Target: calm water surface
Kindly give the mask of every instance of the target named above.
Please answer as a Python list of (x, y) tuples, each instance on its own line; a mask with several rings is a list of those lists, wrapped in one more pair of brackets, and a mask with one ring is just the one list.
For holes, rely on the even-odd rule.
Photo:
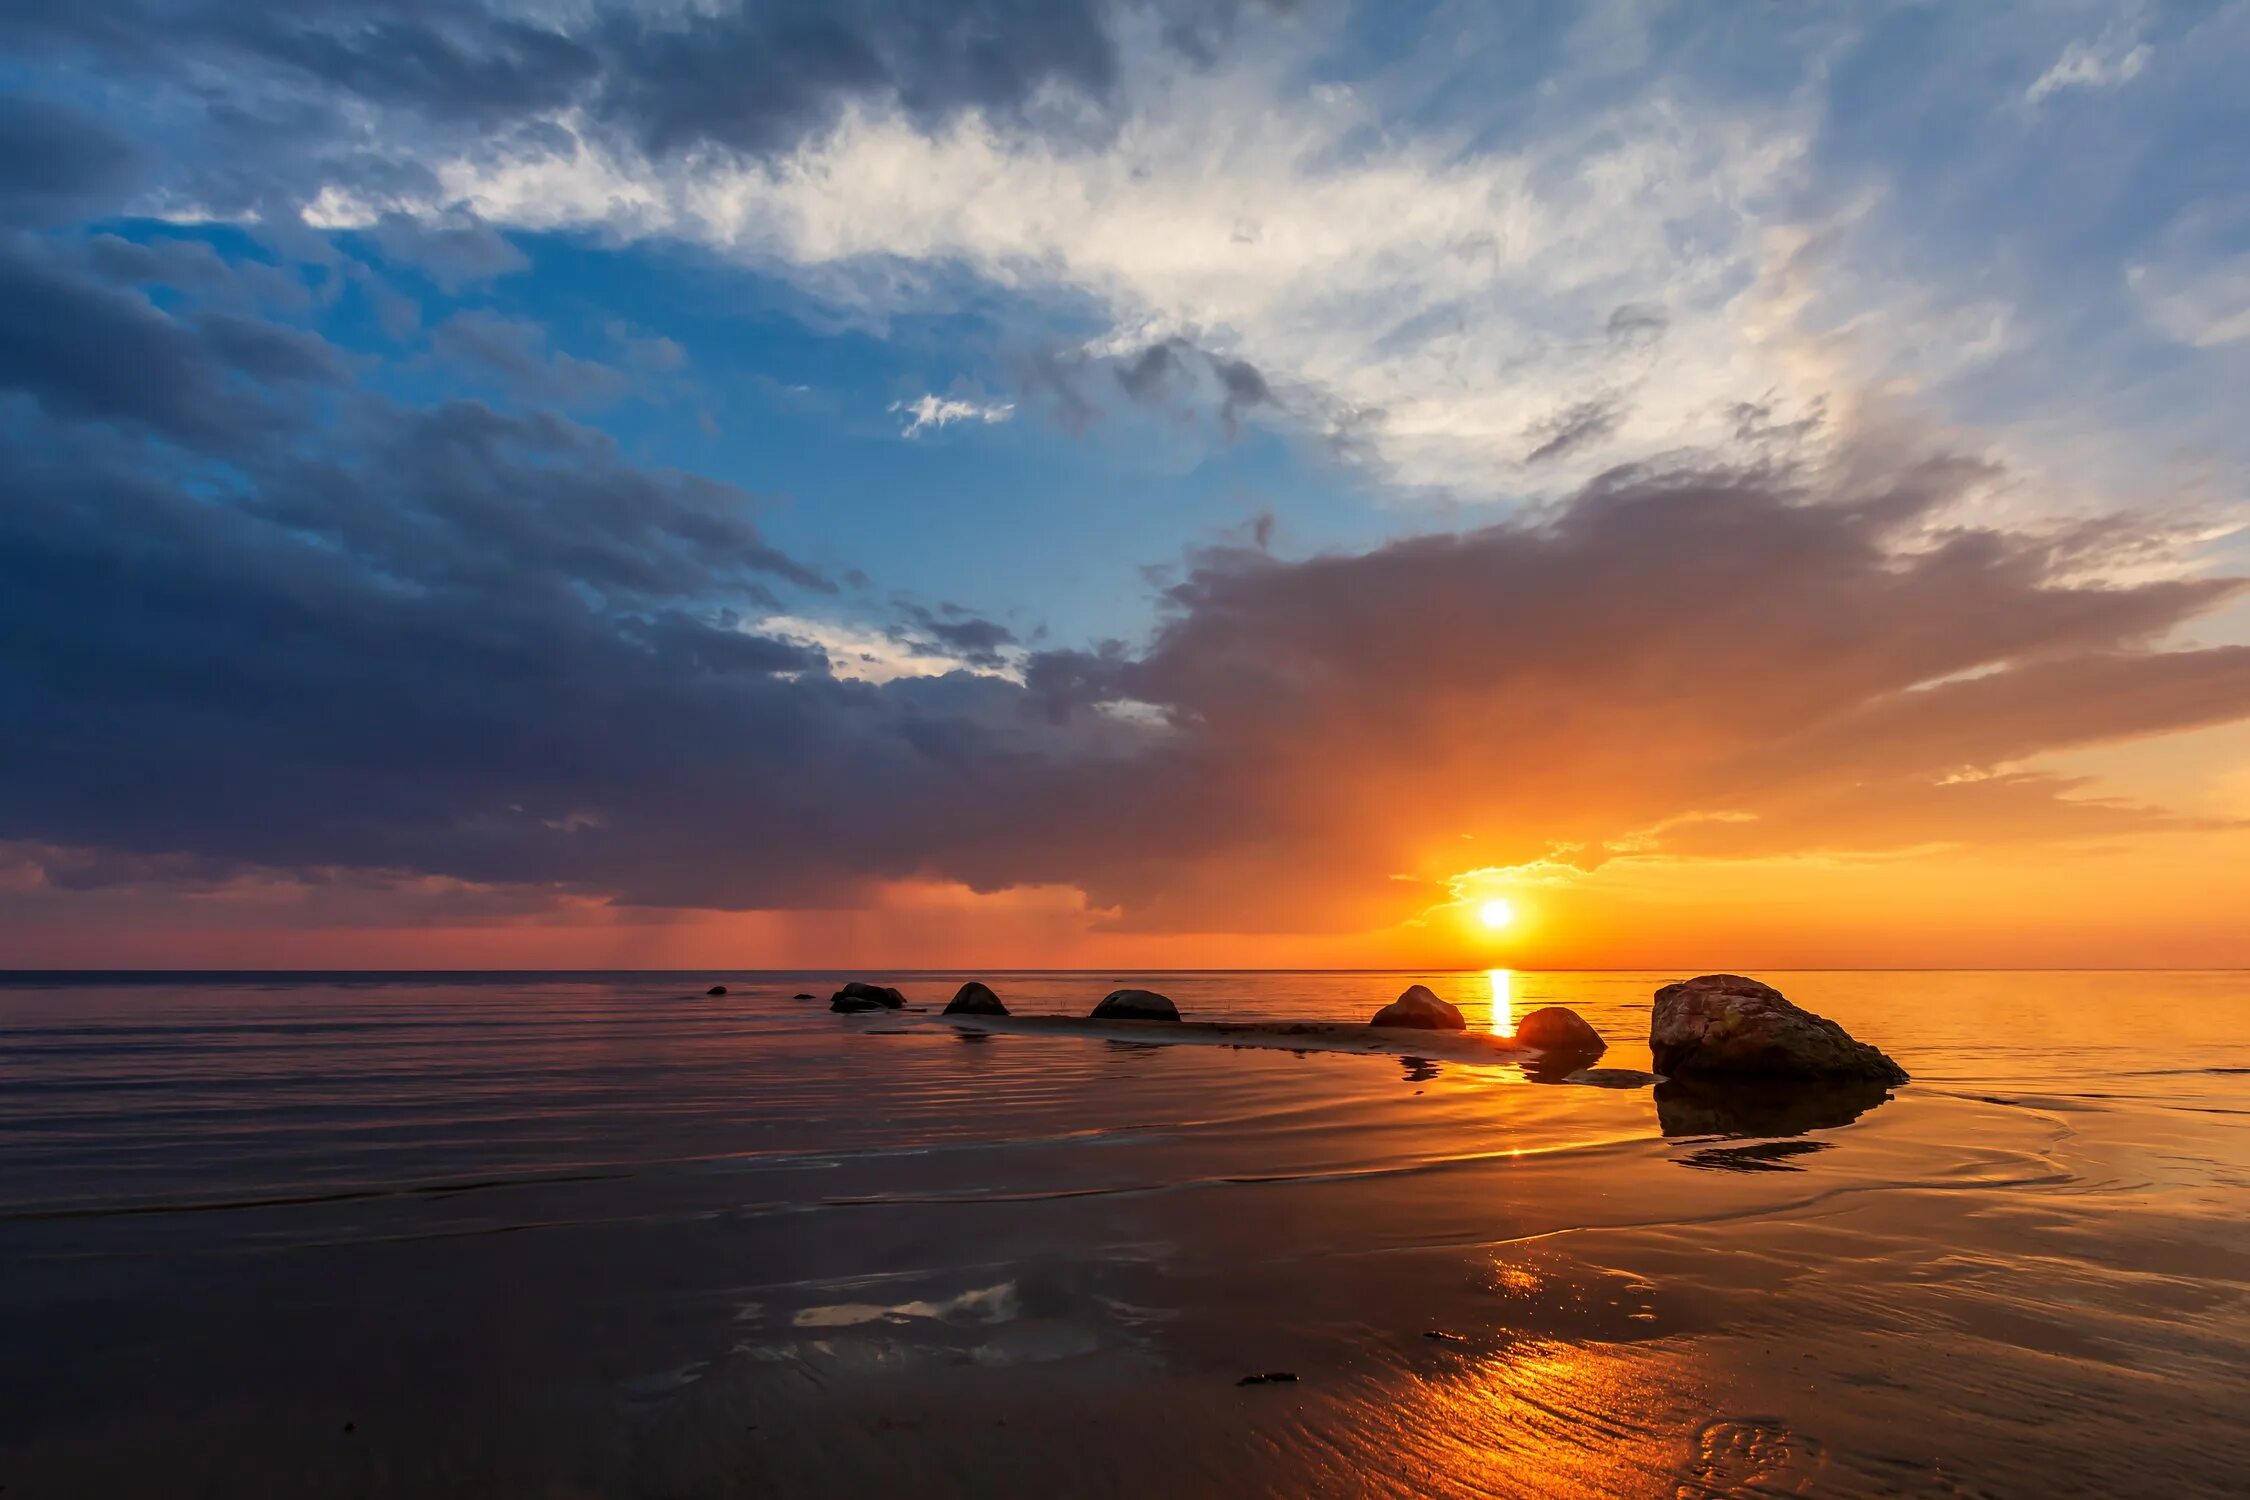
[[(884, 974), (930, 1012), (838, 1018), (823, 1004), (837, 974), (0, 977), (0, 1484), (8, 1495), (818, 1495), (867, 1489), (946, 1494), (2237, 1495), (2250, 1461), (2250, 974), (1828, 973), (1761, 975), (1893, 1053), (1916, 1077), (1892, 1096), (1735, 1101), (1530, 1080), (1516, 1067), (953, 1031), (933, 1015), (963, 975)], [(1410, 981), (1427, 981), (1488, 1026), (1540, 1004), (1571, 1004), (1612, 1040), (1605, 1067), (1646, 1069), (1648, 997), (1673, 974), (982, 974), (1019, 1013), (1077, 1012), (1124, 979), (1166, 990), (1192, 1018), (1361, 1020)]]

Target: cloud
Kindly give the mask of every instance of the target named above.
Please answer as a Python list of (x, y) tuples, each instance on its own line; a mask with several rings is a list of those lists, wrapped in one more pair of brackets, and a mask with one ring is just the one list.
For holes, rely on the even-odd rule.
[[(1615, 461), (1728, 438), (1725, 403), (1773, 392), (1790, 401), (1806, 395), (1771, 318), (1746, 317), (1744, 305), (1774, 255), (1759, 221), (1793, 187), (1816, 122), (1799, 108), (1697, 112), (1667, 100), (1614, 107), (1537, 138), (1470, 154), (1446, 140), (1385, 132), (1376, 102), (1346, 87), (1299, 88), (1285, 46), (1260, 59), (1197, 72), (1125, 52), (1115, 129), (1094, 134), (1031, 130), (976, 113), (931, 126), (902, 111), (855, 105), (788, 153), (751, 161), (649, 163), (578, 127), (565, 144), (478, 152), (431, 165), (440, 187), (422, 200), (336, 202), (338, 218), (457, 203), (496, 223), (683, 237), (790, 278), (819, 298), (877, 319), (899, 310), (900, 265), (962, 270), (1022, 297), (1098, 307), (1108, 326), (1094, 353), (1160, 362), (1189, 344), (1218, 362), (1229, 422), (1286, 384), (1297, 419), (1366, 460), (1381, 480), (1484, 500), (1520, 481), (1567, 487)], [(1615, 397), (1624, 415), (1605, 439), (1526, 472), (1523, 433), (1564, 405)]]
[(910, 419), (902, 429), (902, 435), (911, 438), (931, 429), (941, 429), (956, 422), (973, 421), (989, 425), (1007, 422), (1014, 414), (1014, 404), (1001, 402), (985, 403), (955, 398), (942, 398), (930, 392), (914, 400), (893, 402), (888, 409), (891, 413), (907, 415)]
[(1023, 652), (1008, 629), (947, 605), (936, 611), (909, 606), (907, 624), (890, 628), (794, 615), (769, 615), (755, 622), (756, 633), (820, 651), (831, 673), (838, 679), (879, 684), (910, 678), (942, 677), (956, 672), (1019, 679)]
[(333, 364), (283, 326), (162, 312), (65, 262), (31, 260), (38, 297), (131, 358), (161, 353), (191, 394), (165, 394), (58, 359), (0, 415), (0, 841), (77, 852), (70, 879), (230, 881), (259, 871), (353, 872), (377, 884), (426, 878), (632, 904), (731, 908), (848, 905), (888, 881), (1075, 887), (1129, 928), (1351, 930), (1408, 918), (1467, 867), (1834, 850), (2148, 834), (2190, 822), (2164, 808), (2106, 800), (2038, 763), (2056, 751), (2250, 717), (2250, 648), (2163, 644), (2236, 591), (2227, 580), (2087, 581), (2146, 554), (2130, 526), (2003, 532), (1945, 520), (2000, 475), (1984, 464), (1852, 454), (1828, 463), (1618, 469), (1553, 508), (1503, 524), (1290, 561), (1249, 540), (1192, 554), (1149, 641), (1087, 650), (1030, 650), (1011, 628), (957, 606), (904, 604), (892, 625), (821, 619), (830, 584), (766, 543), (741, 490), (628, 462), (613, 440), (559, 417), (452, 402), (407, 407), (312, 377)]
[(604, 404), (622, 398), (632, 386), (625, 374), (612, 366), (550, 349), (548, 331), (539, 323), (480, 310), (457, 313), (432, 331), (431, 346), (437, 357), (473, 374), (482, 373), (522, 398), (576, 406)]
[(98, 8), (31, 0), (0, 16), (0, 46), (29, 55), (92, 57), (108, 70), (188, 85), (201, 70), (225, 70), (239, 96), (302, 96), (308, 84), (358, 103), (494, 131), (574, 109), (652, 156), (721, 151), (760, 154), (786, 149), (853, 100), (885, 103), (932, 124), (964, 111), (1000, 114), (1031, 106), (1058, 89), (1100, 105), (1118, 77), (1118, 31), (1128, 27), (1154, 36), (1175, 63), (1208, 66), (1228, 43), (1244, 6), (1231, 0), (974, 0), (937, 7), (872, 0), (722, 0), (709, 4), (596, 3), (572, 7), (526, 6), (486, 0), (428, 8), (359, 0), (324, 0), (311, 6), (271, 0), (182, 5), (160, 0), (121, 0)]
[(2149, 61), (2151, 49), (2128, 34), (2112, 32), (2093, 42), (2073, 41), (2053, 64), (2026, 89), (2024, 97), (2027, 104), (2036, 105), (2057, 92), (2071, 89), (2102, 90), (2115, 89), (2139, 76)]
[(136, 179), (141, 158), (129, 142), (103, 122), (69, 105), (28, 95), (0, 95), (0, 224), (34, 225), (65, 222), (104, 209), (124, 194)]
[(1534, 425), (1527, 434), (1538, 442), (1525, 456), (1526, 464), (1537, 464), (1557, 459), (1613, 434), (1624, 419), (1624, 413), (1613, 400), (1595, 399), (1577, 403)]
[(140, 295), (85, 277), (57, 246), (0, 231), (0, 390), (19, 391), (59, 417), (137, 422), (179, 441), (223, 449), (249, 441), (267, 424), (263, 397), (276, 385), (331, 383), (341, 377), (342, 362), (324, 341), (290, 328), (221, 311), (174, 317)]
[(370, 235), (385, 260), (418, 268), (448, 294), (456, 294), (468, 287), (529, 269), (530, 261), (520, 250), (488, 225), (466, 217), (424, 223), (405, 215), (393, 214), (378, 220)]

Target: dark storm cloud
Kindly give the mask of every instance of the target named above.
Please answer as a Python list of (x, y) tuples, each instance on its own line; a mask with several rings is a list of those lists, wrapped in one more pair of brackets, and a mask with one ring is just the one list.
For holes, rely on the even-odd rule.
[(269, 420), (256, 397), (268, 383), (328, 381), (341, 367), (324, 341), (282, 326), (213, 311), (190, 321), (172, 316), (137, 294), (84, 277), (53, 245), (0, 232), (0, 390), (20, 391), (59, 417), (137, 421), (185, 443), (226, 447), (246, 440)]
[(1020, 644), (1011, 628), (949, 603), (932, 608), (907, 603), (902, 609), (909, 623), (896, 634), (903, 643), (922, 654), (951, 656), (975, 667), (996, 668), (1005, 662), (1004, 649)]
[[(1936, 462), (1894, 472), (1873, 487), (1795, 471), (1621, 472), (1596, 483), (1547, 522), (1412, 539), (1370, 553), (1281, 563), (1247, 546), (1206, 554), (1170, 595), (1177, 612), (1146, 652), (1039, 658), (1028, 687), (1057, 714), (1120, 698), (1156, 705), (1179, 730), (1104, 796), (1118, 827), (1139, 830), (1139, 845), (1108, 844), (1097, 899), (1124, 901), (1134, 920), (1161, 928), (1214, 906), (1254, 922), (1381, 920), (1413, 905), (1391, 878), (1398, 872), (1536, 859), (1559, 847), (1593, 865), (1616, 843), (1662, 852), (1778, 853), (2099, 834), (2179, 825), (2160, 809), (2083, 800), (2072, 782), (2004, 767), (2043, 751), (2250, 717), (2250, 649), (2154, 650), (2157, 638), (2236, 592), (2234, 580), (2180, 580), (2109, 588), (2063, 582), (2090, 559), (2087, 536), (1920, 530), (1983, 470)], [(2131, 544), (2110, 534), (2091, 545), (2130, 559)]]
[(139, 156), (129, 143), (100, 121), (68, 105), (28, 96), (0, 95), (0, 224), (35, 225), (66, 222), (107, 205), (131, 185), (137, 176)]
[(619, 399), (631, 388), (625, 373), (601, 362), (579, 358), (551, 348), (546, 328), (535, 322), (475, 310), (457, 314), (433, 330), (430, 342), (436, 355), (473, 375), (489, 376), (517, 395), (533, 400), (576, 406), (605, 403)]
[[(98, 6), (27, 0), (0, 10), (0, 48), (33, 57), (63, 56), (114, 76), (156, 80), (177, 90), (183, 109), (228, 143), (182, 168), (207, 198), (251, 203), (323, 177), (378, 189), (395, 166), (356, 147), (363, 129), (337, 101), (353, 99), (435, 128), (532, 142), (550, 117), (569, 109), (652, 155), (715, 149), (756, 155), (786, 149), (855, 100), (896, 105), (925, 124), (969, 110), (1012, 116), (1050, 87), (1106, 104), (1118, 73), (1117, 28), (1122, 16), (1153, 17), (1157, 36), (1192, 65), (1208, 65), (1231, 37), (1245, 0), (971, 0), (942, 6), (907, 0), (761, 0), (701, 7), (603, 4), (567, 9), (467, 0), (119, 0)], [(58, 159), (69, 148), (44, 125)], [(244, 156), (268, 165), (245, 173)]]
[(875, 684), (837, 679), (819, 653), (756, 630), (777, 603), (834, 587), (763, 542), (741, 490), (630, 463), (609, 438), (558, 417), (455, 402), (414, 409), (358, 393), (317, 340), (246, 315), (169, 314), (50, 250), (11, 242), (0, 443), (0, 841), (74, 851), (73, 880), (221, 879), (228, 870), (403, 872), (685, 906), (809, 905), (851, 901), (876, 878), (1075, 883), (1137, 925), (1231, 929), (1393, 921), (1431, 897), (1406, 874), (1627, 847), (1685, 856), (2104, 835), (2177, 826), (2163, 810), (2109, 802), (2016, 763), (2046, 751), (2250, 716), (2250, 649), (2159, 650), (2161, 638), (2232, 593), (2231, 582), (2072, 583), (2145, 544), (2116, 524), (2034, 536), (1935, 528), (1932, 520), (1988, 472), (1960, 461), (1851, 470), (1619, 471), (1543, 518), (1292, 563), (1249, 541), (1192, 555), (1147, 646), (1021, 655), (1014, 631), (956, 606), (906, 607), (902, 639), (984, 666), (1022, 662), (1025, 681), (963, 673)]

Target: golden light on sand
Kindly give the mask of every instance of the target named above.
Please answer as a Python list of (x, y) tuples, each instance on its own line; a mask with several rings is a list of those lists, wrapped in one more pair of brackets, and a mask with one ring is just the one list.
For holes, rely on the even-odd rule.
[(1488, 971), (1492, 1005), (1490, 1031), (1496, 1036), (1509, 1036), (1513, 1034), (1512, 969), (1493, 969)]
[(1500, 930), (1512, 924), (1516, 915), (1512, 903), (1503, 899), (1492, 899), (1483, 903), (1479, 909), (1479, 919), (1487, 929)]

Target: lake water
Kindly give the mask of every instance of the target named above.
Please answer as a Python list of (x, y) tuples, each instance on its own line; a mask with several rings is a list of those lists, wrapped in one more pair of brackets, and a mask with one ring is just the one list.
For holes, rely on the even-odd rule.
[[(875, 974), (930, 1010), (854, 1018), (827, 1012), (836, 974), (0, 976), (0, 1484), (6, 1496), (1203, 1495), (2236, 1495), (2250, 1466), (2250, 975), (2235, 973), (1761, 973), (1894, 1055), (1915, 1077), (1890, 1098), (1758, 1105), (1530, 1080), (1518, 1067), (1344, 1055), (957, 1032), (934, 1015), (963, 975)], [(1361, 1020), (1411, 982), (1428, 982), (1488, 1026), (1501, 1009), (1570, 1004), (1611, 1039), (1605, 1067), (1642, 1068), (1653, 973), (985, 974), (1017, 1012), (1081, 1012), (1120, 981), (1165, 990), (1192, 1019)]]

